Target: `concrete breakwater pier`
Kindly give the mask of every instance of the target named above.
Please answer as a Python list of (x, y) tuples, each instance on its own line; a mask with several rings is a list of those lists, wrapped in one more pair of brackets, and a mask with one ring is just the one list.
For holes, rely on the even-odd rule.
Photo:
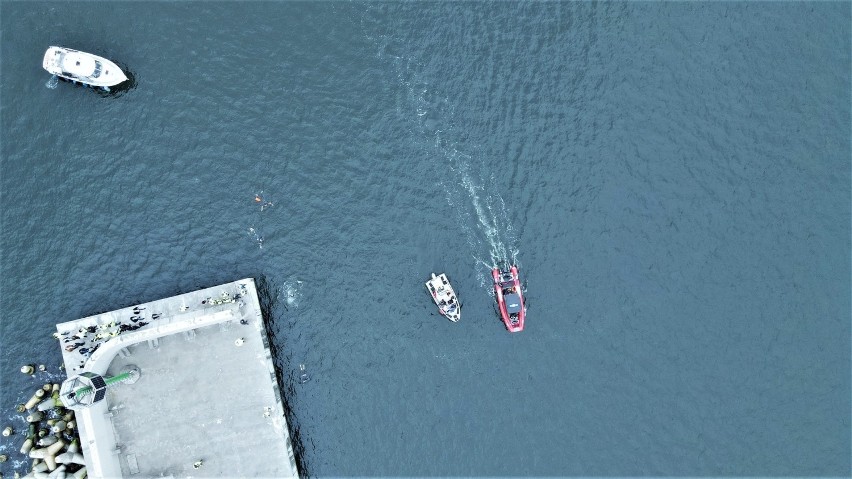
[(299, 477), (254, 280), (250, 278), (59, 324), (56, 329), (68, 378), (53, 399), (57, 406), (73, 410), (79, 441), (78, 449), (89, 477)]

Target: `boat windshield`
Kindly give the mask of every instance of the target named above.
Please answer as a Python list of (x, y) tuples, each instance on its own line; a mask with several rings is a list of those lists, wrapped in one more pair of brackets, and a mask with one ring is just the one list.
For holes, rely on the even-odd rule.
[(100, 76), (102, 70), (102, 66), (100, 62), (96, 61), (95, 62), (95, 67), (94, 71), (90, 77), (97, 78)]
[(504, 301), (506, 305), (506, 309), (508, 313), (519, 313), (521, 310), (521, 297), (517, 294), (513, 293), (505, 296)]

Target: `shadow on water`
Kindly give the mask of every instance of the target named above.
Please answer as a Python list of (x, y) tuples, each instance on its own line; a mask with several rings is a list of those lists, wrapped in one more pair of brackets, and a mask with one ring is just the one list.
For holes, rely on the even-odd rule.
[[(285, 415), (289, 429), (296, 464), (300, 477), (311, 477), (305, 458), (304, 442), (298, 420), (290, 404), (291, 399), (295, 397), (296, 393), (295, 385), (298, 383), (298, 379), (293, 371), (275, 366), (276, 378), (279, 388), (282, 392), (281, 398)], [(280, 355), (277, 346), (285, 344), (287, 338), (279, 337), (271, 326), (274, 311), (277, 304), (277, 289), (266, 276), (258, 275), (256, 279), (256, 286), (262, 314), (265, 319), (264, 326), (269, 342), (270, 351), (277, 364), (280, 360), (285, 363), (289, 362)]]
[[(60, 77), (52, 77), (67, 83), (80, 87), (90, 89), (102, 97), (109, 98), (117, 98), (136, 88), (138, 82), (135, 74), (124, 66), (121, 67), (128, 79), (118, 85), (113, 86), (106, 90), (100, 87), (92, 87), (72, 80), (68, 80)], [(55, 88), (55, 84), (49, 82), (48, 87), (52, 89)]]

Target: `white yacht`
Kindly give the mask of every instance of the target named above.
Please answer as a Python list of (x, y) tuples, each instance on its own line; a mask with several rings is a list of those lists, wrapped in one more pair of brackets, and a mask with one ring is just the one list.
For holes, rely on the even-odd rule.
[(445, 274), (435, 275), (433, 272), (430, 280), (426, 282), (426, 287), (432, 296), (434, 301), (439, 308), (439, 312), (451, 321), (455, 322), (459, 321), (460, 317), (461, 307), (457, 297)]
[(50, 73), (67, 80), (74, 81), (97, 87), (108, 87), (117, 85), (128, 79), (119, 67), (109, 60), (95, 55), (63, 47), (50, 46), (44, 55), (43, 64), (44, 69)]

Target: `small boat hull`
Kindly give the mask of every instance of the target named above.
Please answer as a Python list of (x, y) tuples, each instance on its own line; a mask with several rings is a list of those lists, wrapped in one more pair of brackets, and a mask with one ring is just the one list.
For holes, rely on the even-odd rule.
[(117, 85), (127, 80), (127, 76), (116, 64), (107, 59), (91, 54), (63, 47), (51, 46), (45, 53), (43, 60), (43, 68), (50, 73), (59, 77), (73, 82), (77, 82), (96, 87), (106, 88)]
[(523, 293), (519, 277), (517, 266), (513, 266), (507, 271), (502, 271), (497, 268), (492, 269), (492, 277), (494, 281), (495, 295), (500, 311), (502, 319), (507, 329), (511, 332), (519, 332), (523, 330), (525, 319), (525, 307)]
[(456, 322), (460, 320), (461, 307), (458, 298), (444, 273), (437, 275), (433, 273), (430, 280), (426, 282), (426, 288), (431, 295), (441, 314), (451, 321)]

